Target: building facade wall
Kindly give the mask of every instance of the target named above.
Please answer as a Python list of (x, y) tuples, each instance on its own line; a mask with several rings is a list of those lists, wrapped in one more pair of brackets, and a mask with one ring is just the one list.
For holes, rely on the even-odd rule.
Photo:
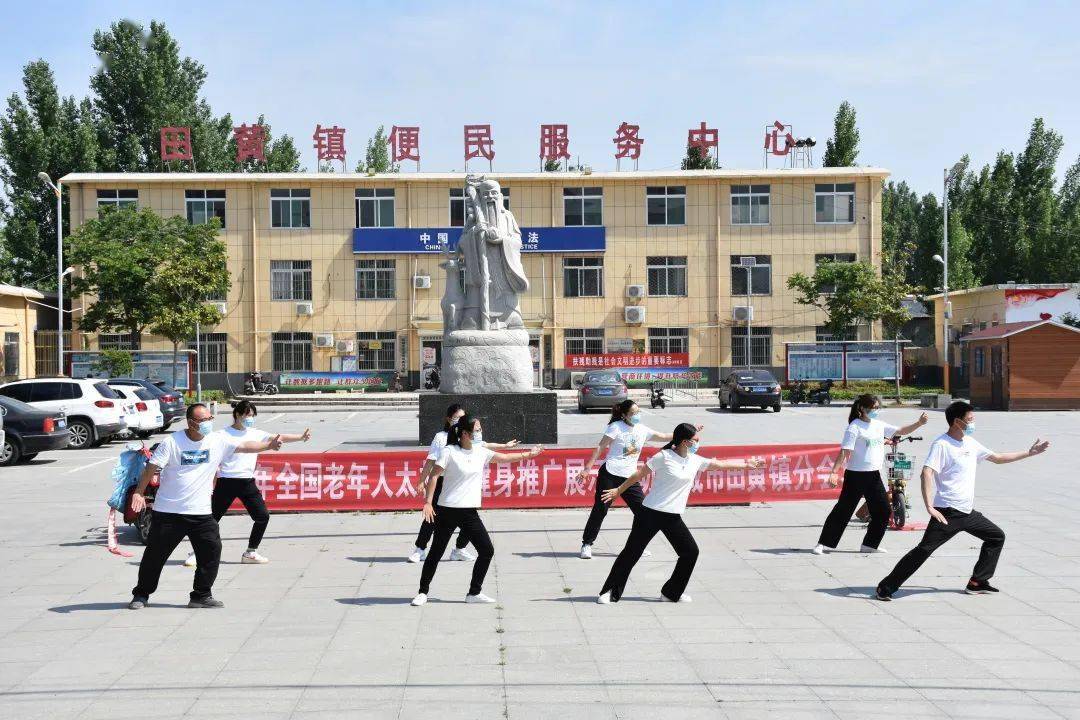
[(1048, 325), (1043, 325), (1017, 334), (1009, 338), (1009, 352), (1007, 368), (1009, 393), (1009, 409), (1080, 408), (1080, 333)]
[(4, 381), (34, 377), (36, 373), (35, 365), (34, 334), (37, 324), (37, 311), (35, 306), (25, 297), (0, 293), (0, 338), (2, 353), (0, 357), (0, 376)]

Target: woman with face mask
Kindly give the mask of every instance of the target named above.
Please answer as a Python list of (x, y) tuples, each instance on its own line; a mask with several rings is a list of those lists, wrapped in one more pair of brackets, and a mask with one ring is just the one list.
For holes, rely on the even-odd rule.
[(878, 546), (884, 536), (891, 512), (881, 472), (886, 450), (885, 441), (896, 435), (908, 435), (929, 421), (926, 412), (908, 426), (898, 427), (879, 420), (880, 401), (875, 395), (865, 394), (855, 399), (849, 412), (848, 425), (841, 440), (840, 450), (828, 480), (829, 484), (835, 487), (839, 481), (840, 468), (845, 466), (840, 497), (826, 519), (817, 544), (811, 553), (821, 556), (827, 549), (835, 549), (860, 500), (865, 496), (870, 518), (861, 548), (863, 553), (888, 552)]
[(610, 502), (638, 482), (648, 473), (652, 473), (652, 487), (634, 517), (632, 528), (625, 546), (616, 559), (598, 597), (598, 603), (606, 604), (620, 600), (630, 573), (657, 532), (663, 533), (679, 557), (671, 576), (661, 589), (661, 599), (673, 602), (690, 602), (692, 598), (684, 592), (698, 557), (698, 546), (682, 518), (696, 474), (703, 469), (738, 469), (762, 467), (762, 459), (742, 460), (717, 460), (697, 455), (700, 428), (683, 422), (675, 428), (667, 445), (617, 487), (602, 493), (602, 500)]
[[(636, 403), (628, 399), (613, 407), (612, 414), (604, 434), (577, 478), (578, 483), (583, 485), (601, 453), (606, 453), (606, 458), (597, 475), (594, 503), (583, 533), (580, 557), (584, 559), (592, 559), (592, 548), (611, 503), (602, 499), (603, 493), (620, 485), (637, 470), (637, 463), (644, 445), (650, 441), (670, 442), (673, 435), (660, 433), (641, 423), (642, 414)], [(636, 516), (645, 496), (639, 483), (629, 485), (623, 495), (624, 502)]]

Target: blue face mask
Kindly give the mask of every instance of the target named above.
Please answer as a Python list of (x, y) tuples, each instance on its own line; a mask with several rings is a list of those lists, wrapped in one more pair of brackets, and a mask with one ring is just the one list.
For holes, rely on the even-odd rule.
[(203, 435), (207, 435), (213, 432), (213, 420), (204, 420), (198, 424), (198, 430), (199, 434)]
[(481, 431), (476, 431), (472, 436), (472, 442), (478, 445), (483, 442), (483, 436)]
[(972, 423), (964, 425), (963, 432), (965, 436), (973, 435), (975, 431), (975, 425), (972, 421)]
[(879, 411), (876, 409), (872, 409), (866, 413), (868, 418), (870, 419), (874, 419), (878, 417)]
[(628, 417), (627, 422), (630, 425), (636, 425), (640, 423), (640, 414), (635, 414)]
[(696, 454), (698, 450), (699, 446), (699, 441), (694, 441), (689, 444), (687, 449), (689, 454)]
[(245, 428), (251, 429), (255, 427), (256, 421), (254, 417), (245, 417), (242, 422)]

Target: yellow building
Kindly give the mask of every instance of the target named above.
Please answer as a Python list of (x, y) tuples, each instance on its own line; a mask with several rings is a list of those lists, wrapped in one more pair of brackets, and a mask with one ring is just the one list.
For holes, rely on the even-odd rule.
[(16, 379), (31, 378), (36, 376), (35, 350), (34, 336), (38, 323), (38, 310), (45, 298), (43, 294), (33, 289), (8, 285), (0, 283), (0, 339), (2, 339), (2, 354), (0, 354), (0, 381), (4, 382)]
[[(747, 365), (746, 321), (734, 319), (737, 308), (747, 306), (747, 273), (752, 273), (749, 364), (783, 369), (786, 342), (823, 339), (824, 313), (796, 303), (785, 282), (795, 272), (811, 273), (822, 257), (880, 263), (882, 170), (873, 167), (768, 170), (494, 173), (526, 238), (539, 237), (537, 252), (523, 253), (531, 287), (522, 299), (522, 314), (534, 340), (538, 384), (563, 385), (570, 380), (565, 356), (608, 352), (687, 353), (689, 366), (701, 369), (711, 384), (730, 368)], [(216, 328), (204, 329), (203, 386), (236, 382), (247, 371), (339, 370), (355, 355), (358, 370), (408, 372), (412, 386), (440, 355), (442, 293), (446, 280), (431, 242), (462, 224), (463, 173), (341, 174), (170, 174), (73, 174), (62, 179), (70, 191), (73, 228), (95, 216), (103, 205), (133, 204), (199, 222), (216, 215), (223, 220), (233, 287), (220, 302), (226, 319)], [(86, 348), (168, 349), (164, 340), (103, 335), (87, 339)], [(545, 246), (547, 235), (557, 235), (567, 246), (555, 252)], [(859, 339), (880, 339), (879, 328), (858, 328)], [(407, 244), (381, 253), (368, 250), (390, 247), (381, 240), (392, 237)], [(599, 236), (603, 252), (591, 246)]]

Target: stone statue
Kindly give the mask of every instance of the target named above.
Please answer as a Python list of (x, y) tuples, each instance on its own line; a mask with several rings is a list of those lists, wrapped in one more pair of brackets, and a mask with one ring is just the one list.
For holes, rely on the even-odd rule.
[(518, 297), (530, 287), (521, 260), (521, 231), (512, 213), (504, 208), (499, 182), (471, 175), (466, 178), (465, 222), (460, 242), (456, 250), (447, 249), (447, 257), (441, 265), (447, 272), (442, 308), (444, 324), (442, 391), (447, 393), (526, 392), (532, 389), (532, 363)]

